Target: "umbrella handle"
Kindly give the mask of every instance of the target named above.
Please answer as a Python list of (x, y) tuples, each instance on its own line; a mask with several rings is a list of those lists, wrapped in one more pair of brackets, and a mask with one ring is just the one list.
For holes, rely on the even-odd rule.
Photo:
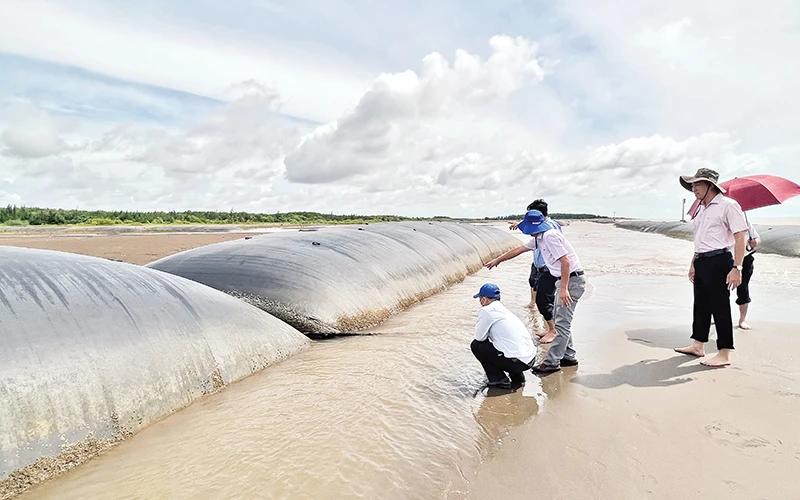
[(752, 235), (750, 231), (750, 228), (751, 226), (748, 219), (747, 214), (747, 213), (743, 211), (744, 216), (746, 221), (747, 226), (747, 230), (748, 234), (747, 233), (748, 243), (751, 238), (752, 240)]

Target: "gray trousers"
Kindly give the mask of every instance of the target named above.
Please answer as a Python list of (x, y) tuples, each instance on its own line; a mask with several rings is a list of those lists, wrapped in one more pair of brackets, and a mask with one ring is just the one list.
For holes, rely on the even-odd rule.
[(571, 325), (575, 309), (579, 300), (584, 293), (586, 284), (585, 275), (580, 276), (574, 276), (569, 279), (568, 290), (573, 300), (572, 306), (561, 306), (560, 295), (561, 278), (556, 283), (556, 288), (554, 314), (554, 319), (556, 332), (556, 336), (550, 347), (544, 362), (545, 365), (552, 366), (559, 366), (562, 358), (575, 359), (576, 353), (573, 347), (573, 343), (571, 331)]

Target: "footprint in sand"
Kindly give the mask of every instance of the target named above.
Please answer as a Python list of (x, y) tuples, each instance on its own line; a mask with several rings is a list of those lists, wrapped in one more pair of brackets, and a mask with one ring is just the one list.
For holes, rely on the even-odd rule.
[(742, 449), (755, 448), (774, 447), (771, 442), (763, 438), (756, 436), (752, 436), (743, 431), (736, 429), (726, 422), (719, 420), (704, 428), (706, 432), (712, 439), (725, 445), (732, 445)]

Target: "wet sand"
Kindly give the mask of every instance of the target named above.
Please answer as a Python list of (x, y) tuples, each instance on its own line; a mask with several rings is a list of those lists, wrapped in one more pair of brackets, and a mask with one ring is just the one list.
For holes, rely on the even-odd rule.
[[(494, 280), (505, 292), (503, 301), (524, 318), (530, 260), (527, 256), (479, 273), (393, 318), (377, 329), (382, 335), (316, 343), (311, 349), (206, 399), (154, 425), (104, 455), (22, 496), (26, 498), (352, 498), (638, 499), (642, 498), (769, 499), (800, 498), (793, 473), (800, 469), (800, 320), (800, 259), (757, 255), (750, 331), (737, 331), (733, 366), (722, 369), (703, 368), (696, 359), (674, 353), (671, 348), (688, 343), (691, 315), (691, 287), (685, 276), (692, 243), (590, 223), (575, 223), (564, 229), (581, 257), (592, 287), (578, 308), (573, 329), (581, 365), (540, 379), (528, 373), (525, 391), (489, 397), (479, 391), (483, 375), (467, 348), (476, 311), (471, 295), (480, 283)], [(206, 238), (239, 237), (243, 234), (183, 235), (167, 243), (164, 235), (92, 237), (75, 246), (87, 254), (124, 255), (127, 262), (147, 262), (168, 251)], [(128, 241), (154, 237), (131, 250)], [(68, 237), (47, 244), (68, 244)]]
[[(549, 396), (536, 420), (512, 431), (493, 459), (483, 464), (469, 480), (470, 498), (609, 499), (633, 498), (776, 499), (800, 498), (800, 486), (792, 477), (800, 467), (800, 328), (791, 309), (797, 303), (784, 299), (772, 304), (759, 304), (752, 314), (753, 331), (737, 331), (733, 366), (722, 369), (704, 368), (697, 358), (677, 354), (671, 349), (688, 343), (690, 304), (685, 298), (688, 290), (679, 277), (596, 277), (595, 284), (604, 295), (580, 305), (575, 323), (580, 367), (543, 377), (542, 390)], [(625, 314), (603, 314), (604, 308), (623, 305)], [(780, 289), (761, 289), (762, 296), (780, 295)], [(648, 290), (660, 290), (661, 298), (648, 297)], [(716, 351), (711, 341), (706, 353)]]
[[(610, 499), (800, 499), (800, 487), (793, 475), (800, 469), (800, 334), (798, 259), (767, 255), (756, 255), (756, 271), (751, 288), (750, 331), (736, 330), (733, 366), (721, 369), (704, 368), (696, 358), (675, 353), (671, 348), (688, 344), (691, 321), (691, 287), (684, 274), (692, 248), (691, 243), (656, 235), (629, 236), (608, 231), (606, 241), (589, 243), (595, 236), (590, 229), (583, 236), (570, 234), (596, 288), (595, 297), (578, 305), (573, 331), (581, 365), (543, 378), (542, 389), (549, 396), (536, 420), (511, 430), (504, 446), (469, 477), (469, 498)], [(712, 341), (707, 345), (706, 354), (715, 352), (712, 327)], [(622, 247), (616, 256), (607, 251), (614, 246)], [(647, 253), (631, 244), (646, 244)], [(626, 260), (635, 265), (626, 268), (621, 264)]]
[(140, 265), (195, 247), (241, 238), (253, 235), (246, 233), (155, 234), (138, 233), (121, 235), (103, 232), (91, 234), (71, 234), (59, 233), (12, 235), (6, 234), (0, 236), (0, 245), (25, 247), (63, 251), (127, 262)]

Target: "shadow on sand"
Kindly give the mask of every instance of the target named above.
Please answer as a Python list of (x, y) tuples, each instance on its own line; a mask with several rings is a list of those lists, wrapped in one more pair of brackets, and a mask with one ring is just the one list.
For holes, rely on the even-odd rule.
[[(666, 328), (654, 329), (641, 329), (629, 330), (625, 332), (629, 341), (644, 345), (651, 347), (667, 349), (671, 350), (676, 347), (681, 347), (691, 343), (691, 328), (684, 325), (680, 325)], [(715, 333), (712, 327), (712, 336)]]
[(686, 376), (693, 373), (716, 369), (697, 364), (686, 366), (681, 366), (688, 362), (696, 362), (697, 358), (684, 355), (678, 355), (662, 360), (648, 359), (614, 369), (610, 374), (599, 374), (581, 375), (574, 377), (571, 381), (589, 388), (598, 389), (608, 389), (624, 385), (629, 385), (635, 387), (666, 387), (689, 382), (692, 378)]
[[(624, 385), (636, 387), (668, 387), (688, 382), (693, 379), (687, 376), (693, 373), (716, 369), (697, 364), (697, 357), (676, 354), (666, 359), (648, 359), (615, 368), (611, 373), (603, 374), (578, 375), (570, 381), (589, 388), (600, 389), (607, 389)], [(671, 351), (676, 347), (687, 345), (691, 342), (686, 326), (681, 325), (666, 328), (654, 329), (641, 329), (629, 330), (625, 332), (629, 341), (659, 349), (667, 349)], [(693, 363), (687, 366), (682, 366), (687, 363)]]

